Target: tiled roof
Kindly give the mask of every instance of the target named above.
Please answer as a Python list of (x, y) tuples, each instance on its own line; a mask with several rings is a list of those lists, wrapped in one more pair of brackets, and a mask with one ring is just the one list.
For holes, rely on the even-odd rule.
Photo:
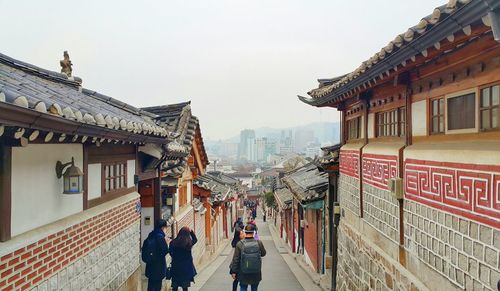
[(292, 201), (293, 197), (293, 195), (288, 188), (284, 187), (279, 189), (276, 189), (275, 193), (274, 191), (277, 202), (281, 208), (286, 208), (286, 204), (290, 203)]
[(207, 173), (206, 175), (200, 176), (196, 179), (194, 183), (198, 186), (207, 190), (211, 191), (211, 202), (218, 202), (226, 200), (230, 194), (234, 193), (235, 189), (232, 187), (226, 184), (213, 175)]
[(0, 53), (0, 101), (12, 104), (42, 113), (51, 115), (85, 124), (95, 125), (114, 130), (130, 132), (138, 134), (167, 137), (168, 131), (157, 124), (153, 119), (155, 115), (144, 111), (105, 95), (81, 87), (81, 79), (72, 77), (68, 78), (65, 74), (58, 73), (43, 69), (14, 59)]
[(351, 73), (332, 79), (319, 79), (319, 87), (307, 93), (313, 98), (299, 97), (301, 101), (312, 105), (319, 106), (331, 101), (333, 97), (345, 96), (357, 90), (369, 88), (378, 81), (398, 70), (398, 66), (405, 67), (407, 63), (414, 62), (417, 56), (427, 57), (428, 49), (433, 48), (439, 49), (441, 41), (454, 42), (454, 33), (461, 31), (468, 36), (471, 32), (471, 23), (479, 21), (488, 26), (492, 26), (488, 14), (489, 8), (485, 1), (459, 0), (449, 0), (447, 4), (435, 8), (431, 14), (425, 17), (416, 25), (408, 29), (405, 33), (399, 34), (383, 48), (363, 63)]
[(299, 200), (303, 201), (320, 199), (323, 198), (328, 188), (328, 173), (320, 172), (314, 162), (308, 164), (289, 173), (282, 178), (284, 183)]
[(165, 162), (166, 173), (168, 176), (177, 177), (183, 173), (188, 163), (187, 159), (192, 148), (197, 128), (199, 131), (199, 123), (198, 118), (192, 115), (191, 110), (190, 101), (181, 103), (168, 105), (142, 108), (144, 110), (156, 115), (156, 119), (167, 131), (172, 132), (171, 137), (175, 139), (174, 145), (185, 148), (185, 156), (179, 159), (169, 160)]

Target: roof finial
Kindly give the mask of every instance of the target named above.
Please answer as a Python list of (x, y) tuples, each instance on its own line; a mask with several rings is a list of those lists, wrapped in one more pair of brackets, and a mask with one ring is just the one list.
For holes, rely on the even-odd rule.
[(67, 51), (64, 51), (64, 55), (63, 53), (64, 59), (60, 61), (61, 71), (61, 73), (63, 73), (70, 77), (72, 76), (72, 63), (70, 59), (69, 55)]

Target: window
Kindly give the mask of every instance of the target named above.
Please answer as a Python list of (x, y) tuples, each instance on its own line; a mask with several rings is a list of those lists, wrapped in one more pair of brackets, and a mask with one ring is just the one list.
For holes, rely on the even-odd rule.
[(104, 192), (105, 193), (113, 192), (120, 189), (127, 188), (127, 171), (126, 167), (127, 163), (125, 162), (117, 162), (113, 163), (106, 163), (102, 165)]
[(376, 137), (394, 136), (396, 137), (400, 136), (404, 136), (406, 133), (406, 112), (405, 107), (401, 107), (390, 111), (382, 112), (376, 114)]
[(499, 109), (500, 89), (500, 85), (495, 85), (485, 88), (481, 89), (480, 110), (480, 126), (481, 130), (486, 130), (497, 129), (499, 126)]
[(348, 140), (355, 139), (359, 139), (360, 137), (360, 117), (357, 117), (347, 121), (348, 136)]
[(444, 128), (445, 121), (444, 108), (444, 98), (441, 98), (437, 99), (431, 100), (431, 125), (430, 130), (431, 134), (437, 134), (444, 133), (445, 129)]
[(449, 97), (447, 100), (447, 129), (450, 130), (473, 129), (476, 127), (475, 116), (476, 118), (475, 93), (470, 93), (454, 97)]

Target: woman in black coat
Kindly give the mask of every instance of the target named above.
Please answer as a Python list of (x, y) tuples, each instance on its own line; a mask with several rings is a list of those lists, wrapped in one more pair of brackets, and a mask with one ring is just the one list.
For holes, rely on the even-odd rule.
[(197, 273), (193, 262), (192, 251), (192, 247), (196, 244), (197, 240), (196, 236), (192, 230), (187, 227), (180, 228), (180, 230), (176, 238), (171, 242), (169, 252), (172, 259), (171, 271), (173, 291), (178, 291), (179, 287), (186, 291), (190, 285)]

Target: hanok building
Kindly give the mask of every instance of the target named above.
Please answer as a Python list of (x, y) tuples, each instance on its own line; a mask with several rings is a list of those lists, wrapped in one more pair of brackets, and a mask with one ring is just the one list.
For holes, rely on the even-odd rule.
[(328, 191), (328, 174), (319, 171), (315, 163), (312, 162), (304, 166), (296, 169), (286, 174), (282, 179), (284, 183), (293, 195), (293, 206), (296, 211), (297, 219), (291, 220), (298, 223), (294, 224), (295, 231), (296, 245), (299, 251), (304, 254), (305, 260), (315, 272), (324, 273), (325, 269), (325, 264), (324, 251), (326, 243), (325, 221), (326, 217), (325, 201)]
[[(24, 290), (33, 288), (41, 290), (126, 289), (135, 289), (140, 278), (140, 197), (136, 185), (137, 180), (158, 180), (159, 170), (154, 166), (145, 176), (144, 160), (138, 156), (141, 148), (148, 145), (164, 146), (169, 143), (168, 132), (154, 121), (155, 115), (141, 110), (105, 95), (83, 88), (81, 79), (71, 76), (70, 57), (65, 54), (64, 74), (50, 71), (1, 55), (0, 62), (0, 290)], [(154, 165), (162, 163), (153, 157), (149, 160)]]
[(156, 115), (155, 119), (166, 131), (171, 132), (174, 140), (170, 147), (183, 149), (184, 155), (171, 154), (166, 158), (161, 171), (161, 196), (155, 201), (154, 210), (154, 216), (166, 219), (171, 225), (170, 232), (174, 237), (182, 227), (186, 226), (196, 231), (200, 240), (194, 249), (195, 259), (200, 259), (205, 249), (205, 243), (203, 239), (205, 214), (200, 207), (193, 207), (193, 183), (196, 178), (204, 174), (209, 161), (204, 146), (198, 118), (192, 114), (190, 102), (144, 108), (142, 109)]
[(336, 288), (340, 290), (378, 289), (495, 290), (500, 279), (499, 267), (500, 237), (500, 136), (499, 132), (500, 74), (500, 2), (487, 0), (453, 1), (437, 8), (428, 16), (396, 38), (353, 72), (337, 78), (321, 80), (318, 88), (309, 92), (310, 98), (300, 97), (302, 101), (312, 106), (337, 108), (341, 113), (342, 148), (340, 154), (339, 198), (342, 216), (339, 227)]
[(231, 230), (232, 221), (230, 209), (235, 202), (234, 197), (237, 196), (237, 190), (233, 185), (227, 184), (215, 175), (210, 173), (205, 174), (205, 175), (198, 177), (195, 182), (194, 195), (203, 202), (208, 212), (208, 216), (206, 217), (205, 234), (207, 244), (211, 246), (212, 251), (219, 245), (222, 240), (229, 238), (229, 233)]
[(276, 219), (277, 227), (279, 227), (280, 237), (287, 243), (289, 247), (293, 250), (295, 249), (295, 240), (293, 223), (294, 219), (293, 214), (293, 195), (288, 188), (283, 186), (278, 188), (273, 191), (277, 206)]

